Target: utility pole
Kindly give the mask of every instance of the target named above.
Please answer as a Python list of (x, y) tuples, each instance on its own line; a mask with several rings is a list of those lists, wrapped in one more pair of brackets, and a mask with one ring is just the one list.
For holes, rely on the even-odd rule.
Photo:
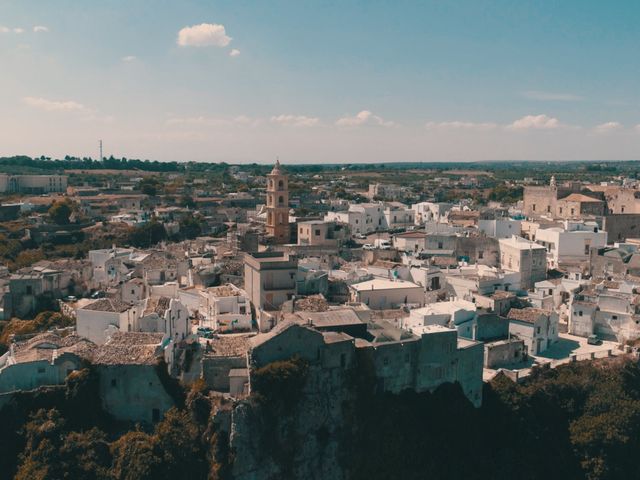
[(99, 141), (99, 159), (101, 163), (103, 160), (103, 143), (101, 139)]

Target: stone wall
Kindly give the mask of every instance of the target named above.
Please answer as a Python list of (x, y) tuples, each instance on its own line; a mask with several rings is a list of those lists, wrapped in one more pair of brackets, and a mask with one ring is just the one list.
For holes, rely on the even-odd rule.
[(630, 214), (616, 214), (608, 215), (603, 218), (603, 222), (602, 229), (607, 232), (608, 243), (622, 242), (629, 238), (640, 238), (640, 214), (634, 213)]
[(227, 357), (204, 356), (202, 360), (202, 377), (208, 387), (220, 392), (228, 392), (230, 388), (229, 371), (232, 369), (247, 368), (247, 361), (245, 356)]

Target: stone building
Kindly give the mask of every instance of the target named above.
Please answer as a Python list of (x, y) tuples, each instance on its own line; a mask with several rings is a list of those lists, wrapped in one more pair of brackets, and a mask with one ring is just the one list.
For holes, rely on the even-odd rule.
[(289, 205), (288, 176), (282, 169), (278, 159), (273, 169), (267, 176), (266, 203), (266, 231), (267, 235), (274, 243), (281, 244), (288, 243), (290, 238), (289, 225)]
[(339, 370), (348, 371), (353, 368), (373, 368), (378, 391), (397, 393), (410, 389), (420, 392), (432, 391), (445, 382), (459, 383), (464, 393), (474, 406), (479, 407), (482, 401), (482, 378), (483, 348), (482, 343), (460, 338), (455, 330), (436, 325), (422, 326), (419, 334), (415, 335), (396, 328), (383, 321), (369, 326), (372, 340), (356, 339), (344, 333), (331, 331), (320, 332), (312, 327), (289, 322), (283, 322), (267, 334), (258, 335), (250, 340), (249, 365), (253, 370), (273, 362), (298, 356), (324, 371)]
[(282, 252), (257, 252), (252, 254), (246, 253), (244, 259), (244, 288), (256, 310), (256, 315), (261, 331), (266, 331), (275, 324), (270, 318), (267, 322), (264, 312), (277, 311), (285, 301), (289, 300), (296, 293), (298, 270), (298, 261), (296, 257)]
[(0, 193), (28, 193), (35, 194), (58, 193), (66, 193), (68, 176), (64, 175), (22, 175), (0, 174)]
[(558, 341), (558, 314), (554, 312), (531, 307), (521, 309), (512, 308), (509, 312), (507, 317), (509, 320), (509, 336), (523, 340), (529, 352), (533, 355), (539, 354)]
[(174, 406), (174, 401), (165, 388), (161, 377), (168, 374), (159, 362), (164, 356), (161, 343), (164, 335), (160, 333), (151, 333), (115, 332), (109, 338), (106, 344), (97, 349), (93, 361), (98, 371), (100, 395), (104, 409), (118, 420), (141, 422), (149, 424), (160, 421), (165, 412)]
[(530, 241), (521, 237), (514, 236), (508, 239), (499, 239), (500, 248), (501, 266), (505, 271), (516, 272), (520, 273), (520, 287), (523, 289), (529, 289), (533, 287), (536, 282), (546, 279), (547, 255), (546, 248), (536, 243)]
[(579, 193), (573, 193), (565, 197), (556, 201), (556, 207), (555, 216), (561, 218), (570, 219), (581, 218), (585, 216), (603, 216), (606, 212), (606, 203), (599, 199)]
[(81, 368), (84, 361), (92, 358), (97, 346), (91, 342), (76, 335), (70, 335), (62, 337), (54, 333), (43, 333), (24, 340), (17, 341), (11, 344), (9, 349), (0, 359), (0, 393), (10, 392), (20, 390), (31, 390), (43, 386), (60, 385), (64, 383), (68, 374)]

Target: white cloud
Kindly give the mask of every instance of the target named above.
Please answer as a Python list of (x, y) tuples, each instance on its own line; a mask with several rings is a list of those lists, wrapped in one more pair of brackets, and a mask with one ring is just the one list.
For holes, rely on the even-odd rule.
[(25, 104), (31, 107), (47, 111), (64, 111), (68, 112), (75, 111), (80, 111), (85, 112), (89, 110), (83, 105), (77, 102), (68, 100), (66, 101), (58, 101), (50, 100), (38, 97), (24, 97), (23, 100)]
[(611, 121), (596, 126), (593, 130), (597, 133), (602, 133), (602, 134), (611, 132), (619, 130), (623, 127), (621, 123), (613, 121)]
[(531, 129), (540, 130), (548, 130), (557, 129), (563, 127), (557, 118), (550, 117), (546, 115), (543, 114), (539, 115), (527, 115), (515, 121), (506, 127), (513, 130), (527, 130)]
[(386, 121), (381, 117), (373, 114), (371, 111), (364, 110), (353, 116), (347, 116), (339, 119), (334, 123), (338, 126), (343, 127), (349, 127), (367, 125), (372, 125), (389, 127), (397, 125), (394, 122)]
[(239, 56), (241, 52), (240, 51), (239, 49), (233, 49), (229, 52), (229, 56), (234, 57)]
[(40, 33), (49, 32), (49, 28), (45, 26), (38, 25), (33, 27), (33, 32), (38, 33)]
[(184, 47), (188, 46), (201, 47), (211, 46), (222, 47), (226, 47), (231, 42), (232, 38), (226, 35), (225, 27), (220, 24), (211, 24), (204, 23), (189, 27), (185, 27), (180, 30), (178, 34), (177, 45)]
[(430, 130), (443, 129), (451, 129), (458, 130), (462, 129), (469, 130), (481, 130), (481, 131), (494, 129), (498, 126), (496, 123), (486, 122), (477, 123), (473, 122), (456, 121), (442, 122), (434, 122), (432, 121), (425, 124), (425, 128)]
[(24, 29), (19, 27), (11, 28), (4, 26), (0, 26), (0, 34), (10, 34), (8, 33), (20, 34), (24, 33)]
[(240, 115), (235, 117), (209, 117), (200, 115), (202, 116), (184, 117), (171, 117), (166, 120), (166, 124), (170, 126), (192, 126), (209, 127), (232, 126), (255, 126), (261, 123), (261, 119), (253, 118), (244, 115)]
[(282, 114), (284, 115), (272, 116), (270, 119), (271, 123), (274, 123), (285, 126), (302, 127), (311, 127), (319, 125), (320, 121), (318, 117), (310, 117), (299, 115), (286, 115)]
[(580, 101), (584, 99), (583, 97), (574, 94), (566, 93), (558, 93), (538, 91), (526, 91), (522, 94), (527, 98), (536, 100), (549, 101)]
[(131, 55), (127, 55), (129, 56), (122, 57), (122, 61), (125, 62), (132, 62), (138, 59), (136, 58), (138, 57)]

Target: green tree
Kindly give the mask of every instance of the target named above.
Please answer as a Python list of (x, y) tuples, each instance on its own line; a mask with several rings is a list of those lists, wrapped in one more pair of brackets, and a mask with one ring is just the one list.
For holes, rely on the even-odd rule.
[(55, 223), (59, 225), (65, 225), (69, 223), (70, 216), (73, 212), (73, 205), (71, 201), (67, 199), (59, 201), (55, 201), (48, 211), (48, 215), (51, 220)]

